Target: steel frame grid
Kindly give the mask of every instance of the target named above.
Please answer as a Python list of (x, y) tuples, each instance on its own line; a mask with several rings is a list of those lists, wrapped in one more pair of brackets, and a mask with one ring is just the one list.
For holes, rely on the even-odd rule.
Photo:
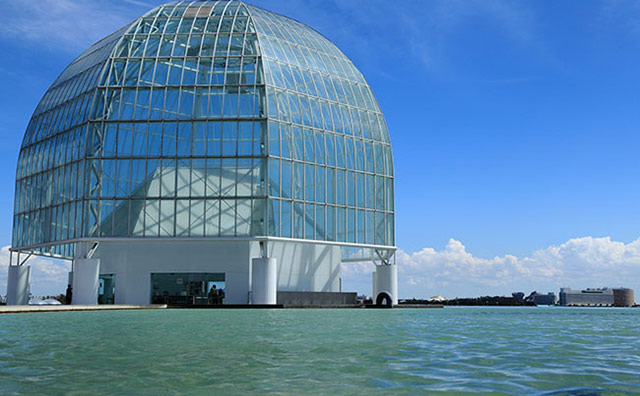
[[(191, 9), (190, 7), (197, 4), (199, 7), (197, 11), (193, 11), (196, 15), (202, 15), (201, 11), (206, 8), (210, 6), (210, 10), (213, 10), (220, 5), (224, 3), (224, 8), (221, 13), (223, 15), (227, 14), (227, 9), (231, 4), (236, 2), (216, 1), (218, 2), (178, 2), (173, 5), (169, 6), (169, 8), (173, 7), (173, 15), (177, 13), (180, 7), (184, 8), (184, 11)], [(91, 212), (94, 217), (98, 220), (100, 219), (100, 213), (99, 208), (94, 207), (96, 206), (91, 207), (91, 204), (97, 202), (85, 196), (75, 200), (63, 203), (65, 204), (72, 203), (76, 205), (74, 207), (78, 213), (78, 210), (83, 216), (80, 224), (87, 224), (87, 220), (85, 217)], [(77, 178), (83, 176), (86, 180), (90, 180), (88, 178), (92, 171), (98, 183), (90, 187), (90, 192), (89, 196), (101, 189), (102, 181), (102, 175), (99, 170), (99, 168), (95, 167), (95, 163), (91, 161), (86, 160), (86, 158), (81, 158), (75, 162), (80, 163), (86, 162), (86, 169), (90, 172), (78, 172)], [(126, 32), (124, 32), (118, 44), (112, 49), (112, 56), (110, 56), (109, 65), (113, 65), (113, 61), (117, 59), (114, 55), (117, 51), (119, 46), (123, 39), (129, 32), (133, 32), (133, 37), (137, 36), (137, 30), (141, 24), (142, 18), (147, 17), (153, 14), (153, 12), (148, 12), (145, 16), (136, 21), (130, 25)], [(280, 200), (274, 200), (270, 195), (270, 190), (267, 186), (263, 186), (263, 191), (266, 192), (268, 198), (267, 204), (264, 205), (264, 219), (269, 219), (264, 222), (262, 229), (266, 231), (270, 231), (268, 223), (271, 221), (271, 217), (269, 213), (271, 206), (268, 202), (276, 203), (280, 206)], [(261, 17), (265, 17), (267, 14), (271, 19), (276, 18), (282, 18), (291, 21), (286, 18), (278, 16), (273, 16), (268, 14), (264, 11), (260, 10), (255, 7), (247, 7), (248, 21), (254, 20), (257, 18), (252, 14), (255, 12), (261, 13)], [(262, 48), (264, 41), (260, 39), (261, 35), (267, 38), (267, 35), (262, 32), (256, 32), (257, 38), (258, 36), (257, 45), (258, 55), (256, 64), (259, 65), (261, 64), (261, 60), (264, 53)], [(388, 215), (392, 222), (386, 222), (388, 228), (391, 223), (391, 241), (393, 241), (393, 207), (391, 203), (390, 209), (392, 210), (381, 209), (380, 212)], [(264, 146), (264, 151), (268, 155), (263, 155), (258, 158), (262, 159), (267, 158), (268, 162), (272, 156), (269, 153), (269, 146), (270, 142), (268, 137), (264, 135), (264, 141), (260, 143)], [(336, 49), (332, 49), (331, 45), (327, 45), (326, 43), (322, 43), (318, 46), (324, 50), (330, 49), (327, 52), (332, 52), (334, 56), (335, 54), (345, 56), (340, 51)], [(87, 151), (92, 142), (89, 138), (92, 137), (89, 128), (92, 122), (97, 121), (97, 119), (88, 123), (84, 124), (86, 129), (86, 133), (88, 137), (85, 141), (87, 147)], [(293, 202), (297, 202), (304, 205), (318, 205), (318, 200), (310, 201), (303, 200), (297, 201), (292, 201), (292, 207), (295, 207)], [(266, 90), (273, 89), (279, 89), (267, 82), (266, 77), (262, 76), (262, 82)], [(191, 38), (194, 33), (195, 21), (195, 17), (189, 28), (189, 33), (188, 37), (187, 42), (190, 42)], [(269, 166), (265, 165), (262, 173), (267, 181), (272, 179), (269, 176)], [(101, 81), (105, 81), (110, 72), (110, 68), (105, 68), (100, 78)], [(344, 207), (345, 211), (353, 210), (355, 214), (360, 208), (356, 206), (349, 206), (346, 202)], [(270, 96), (266, 91), (265, 93), (264, 101), (265, 103), (265, 108), (270, 108), (269, 100)], [(234, 18), (232, 24), (234, 24), (239, 11), (243, 6), (242, 4), (238, 4), (237, 8), (235, 10)], [(161, 10), (156, 12), (153, 20), (153, 25), (163, 14)], [(179, 159), (186, 159), (190, 161), (194, 159), (202, 159), (202, 157), (194, 156), (190, 156), (188, 157), (180, 157)], [(263, 66), (261, 71), (257, 65), (254, 72), (258, 73), (262, 72), (266, 74), (268, 72)], [(388, 154), (389, 160), (387, 168), (390, 168), (392, 165), (391, 152), (392, 151), (388, 150)], [(334, 133), (338, 136), (338, 131), (316, 130), (322, 133)], [(95, 233), (97, 227), (99, 222), (97, 220), (90, 231), (94, 231), (91, 233)], [(227, 54), (228, 56), (231, 45), (231, 40), (229, 40), (227, 44)], [(369, 100), (375, 101), (375, 98), (369, 89)], [(216, 35), (219, 35), (222, 24), (222, 21), (218, 25)], [(99, 135), (98, 140), (98, 147), (105, 142), (99, 138), (104, 137)], [(140, 79), (143, 69), (141, 64), (138, 74), (138, 79)], [(312, 31), (304, 26), (292, 21), (292, 23), (297, 24), (319, 36), (316, 32)], [(61, 242), (70, 242), (74, 239), (68, 239), (66, 240), (56, 241), (56, 245)], [(178, 45), (177, 39), (173, 44), (173, 49), (171, 51), (172, 55), (176, 46)], [(358, 227), (359, 223), (358, 218), (355, 218), (354, 223), (354, 227)], [(287, 92), (296, 92), (296, 90), (286, 88), (282, 91)], [(354, 68), (357, 76), (358, 74), (366, 86), (366, 83), (358, 71)], [(384, 124), (384, 121), (378, 108), (378, 113), (379, 119)], [(245, 35), (248, 31), (250, 24), (251, 23), (247, 23), (245, 27), (246, 30), (244, 31)], [(393, 197), (393, 184), (394, 183), (390, 182), (391, 193), (391, 197)], [(165, 95), (164, 100), (163, 107), (166, 108), (167, 102), (167, 98)], [(183, 69), (181, 77), (181, 84), (184, 78), (185, 72)], [(97, 90), (103, 86), (101, 85), (96, 88), (96, 93), (93, 97), (97, 98)], [(112, 228), (114, 227), (115, 217), (112, 216)], [(51, 209), (57, 206), (53, 205), (48, 207), (45, 207), (45, 209)], [(327, 218), (326, 218), (320, 223), (328, 224)], [(300, 162), (304, 164), (309, 164), (305, 161), (298, 161), (294, 160), (294, 162)], [(304, 174), (302, 184), (307, 184)], [(388, 147), (388, 137), (387, 137), (384, 145)], [(193, 109), (196, 105), (195, 100), (192, 104), (192, 113)], [(386, 126), (383, 125), (385, 134), (388, 136), (388, 133), (386, 131)], [(313, 99), (318, 99), (318, 97), (309, 96), (310, 100)], [(293, 228), (294, 217), (295, 216), (291, 216), (292, 226)], [(198, 57), (198, 66), (202, 60), (201, 57)], [(185, 88), (181, 85), (177, 85), (180, 87), (181, 92)], [(84, 210), (82, 206), (77, 204), (81, 202), (84, 203)], [(172, 120), (164, 120), (164, 119), (159, 122), (169, 122)], [(155, 74), (155, 70), (157, 67), (157, 62), (154, 66), (154, 76)], [(120, 122), (126, 122), (129, 120), (117, 120)], [(345, 231), (349, 226), (348, 222), (345, 226)], [(136, 200), (128, 196), (129, 200), (134, 201)], [(152, 84), (151, 87), (151, 91), (156, 86)], [(113, 202), (116, 202), (117, 197), (114, 196)], [(253, 87), (255, 88), (259, 84), (254, 83)], [(263, 120), (272, 119), (268, 117), (261, 119)], [(317, 177), (317, 172), (314, 172), (314, 178)], [(214, 55), (216, 53), (216, 49), (214, 47), (213, 51)], [(257, 198), (264, 199), (265, 197), (264, 195)], [(178, 120), (181, 121), (193, 121), (193, 119), (189, 120)], [(325, 217), (328, 210), (324, 209)], [(317, 83), (312, 79), (312, 85)], [(90, 107), (95, 110), (95, 104)], [(237, 156), (232, 158), (243, 158), (244, 157)], [(61, 165), (57, 168), (61, 168), (67, 165)], [(136, 90), (136, 95), (138, 95), (140, 91)], [(184, 21), (185, 15), (180, 18)], [(303, 214), (306, 215), (307, 211), (305, 209)], [(175, 222), (174, 220), (174, 235), (175, 233)], [(121, 101), (118, 106), (123, 106)], [(168, 23), (164, 25), (166, 30)], [(100, 157), (101, 160), (108, 157)], [(314, 228), (318, 225), (314, 222)], [(358, 234), (356, 230), (354, 230), (354, 234)], [(144, 44), (149, 46), (148, 41)], [(198, 86), (193, 86), (194, 89), (198, 88)], [(288, 38), (289, 40), (292, 36), (290, 34)], [(278, 180), (280, 180), (280, 173), (278, 176)], [(345, 183), (347, 182), (348, 178), (345, 178)], [(80, 223), (76, 220), (74, 224)], [(244, 54), (244, 47), (241, 53)], [(145, 173), (148, 174), (148, 172), (145, 168)], [(134, 181), (130, 179), (129, 182), (131, 183)], [(352, 243), (353, 246), (357, 245), (356, 243)], [(362, 215), (365, 219), (366, 222), (366, 216)], [(204, 40), (204, 34), (201, 39)], [(213, 69), (213, 60), (211, 66)], [(332, 222), (335, 224), (336, 219)], [(215, 44), (217, 46), (217, 38)], [(214, 86), (212, 84), (209, 89)], [(323, 113), (320, 117), (324, 117)], [(174, 158), (178, 161), (178, 157)], [(335, 61), (332, 65), (335, 66)], [(132, 160), (132, 157), (127, 159)], [(392, 170), (389, 174), (392, 175)], [(366, 171), (361, 174), (366, 174)], [(62, 207), (62, 204), (57, 205)], [(209, 16), (207, 20), (211, 19)], [(327, 39), (321, 38), (325, 41)], [(347, 59), (348, 62), (352, 62), (351, 61)], [(147, 124), (151, 122), (148, 120)], [(289, 123), (290, 126), (294, 124)], [(360, 140), (364, 142), (367, 140)], [(180, 22), (181, 25), (184, 22)], [(308, 40), (305, 42), (308, 44)], [(243, 46), (246, 44), (243, 42)], [(310, 48), (313, 45), (309, 45)], [(123, 70), (123, 76), (125, 75)], [(392, 176), (390, 176), (390, 177), (392, 181)], [(322, 206), (322, 201), (320, 201), (320, 202)], [(326, 64), (324, 67), (327, 68)], [(45, 170), (50, 171), (51, 169)], [(253, 11), (251, 13), (250, 9)], [(257, 83), (257, 78), (255, 80)], [(278, 120), (277, 122), (282, 122)], [(132, 177), (130, 173), (130, 178)], [(199, 119), (196, 121), (200, 121)], [(326, 167), (323, 169), (327, 169)], [(177, 173), (176, 176), (177, 179)], [(174, 211), (175, 214), (175, 208)], [(237, 217), (236, 220), (237, 223)]]

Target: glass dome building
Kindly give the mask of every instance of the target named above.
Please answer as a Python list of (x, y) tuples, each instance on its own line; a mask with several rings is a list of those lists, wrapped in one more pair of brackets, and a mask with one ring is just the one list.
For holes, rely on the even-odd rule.
[[(389, 134), (379, 106), (363, 75), (335, 45), (314, 30), (295, 20), (237, 1), (180, 1), (161, 5), (87, 49), (67, 67), (46, 92), (30, 120), (21, 147), (17, 169), (12, 251), (73, 260), (74, 303), (107, 303), (147, 304), (151, 302), (195, 303), (205, 298), (213, 284), (225, 289), (225, 303), (273, 302), (275, 292), (341, 292), (341, 262), (373, 260), (378, 269), (373, 282), (375, 296), (381, 291), (396, 301), (395, 271), (393, 165)], [(28, 270), (19, 260), (10, 269), (9, 290), (21, 295)]]

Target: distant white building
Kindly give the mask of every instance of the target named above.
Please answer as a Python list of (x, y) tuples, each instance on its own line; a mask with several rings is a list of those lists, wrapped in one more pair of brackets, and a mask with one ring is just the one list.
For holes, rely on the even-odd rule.
[(610, 288), (589, 288), (582, 290), (575, 290), (568, 287), (560, 289), (560, 305), (565, 306), (613, 306), (614, 302), (614, 291)]

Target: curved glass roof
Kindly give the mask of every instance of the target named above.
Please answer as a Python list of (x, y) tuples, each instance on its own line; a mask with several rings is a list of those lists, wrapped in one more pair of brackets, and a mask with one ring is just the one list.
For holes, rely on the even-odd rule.
[(13, 247), (71, 258), (74, 241), (135, 237), (180, 237), (189, 238), (265, 236), (338, 242), (354, 246), (394, 246), (393, 193), (393, 166), (388, 131), (377, 101), (360, 72), (336, 46), (311, 28), (294, 20), (236, 1), (181, 1), (160, 6), (92, 46), (69, 65), (46, 92), (27, 127), (18, 162)]

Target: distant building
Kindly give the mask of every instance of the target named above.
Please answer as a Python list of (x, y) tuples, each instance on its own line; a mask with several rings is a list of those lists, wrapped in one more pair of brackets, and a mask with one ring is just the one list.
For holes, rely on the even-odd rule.
[(560, 288), (560, 305), (565, 306), (614, 306), (614, 291), (610, 288), (589, 288), (582, 290), (576, 290), (569, 288)]
[(535, 303), (535, 299), (538, 294), (537, 291), (533, 291), (525, 298), (524, 298), (523, 302), (528, 303)]
[(632, 289), (624, 288), (617, 288), (613, 290), (614, 306), (619, 307), (630, 307), (634, 306), (635, 299), (634, 298), (634, 292)]
[(557, 297), (556, 297), (555, 293), (551, 292), (550, 293), (544, 294), (537, 294), (537, 292), (534, 296), (533, 301), (535, 305), (556, 305), (557, 301)]
[(514, 292), (513, 294), (512, 292), (512, 296), (518, 303), (522, 303), (524, 300), (524, 293), (522, 292)]

